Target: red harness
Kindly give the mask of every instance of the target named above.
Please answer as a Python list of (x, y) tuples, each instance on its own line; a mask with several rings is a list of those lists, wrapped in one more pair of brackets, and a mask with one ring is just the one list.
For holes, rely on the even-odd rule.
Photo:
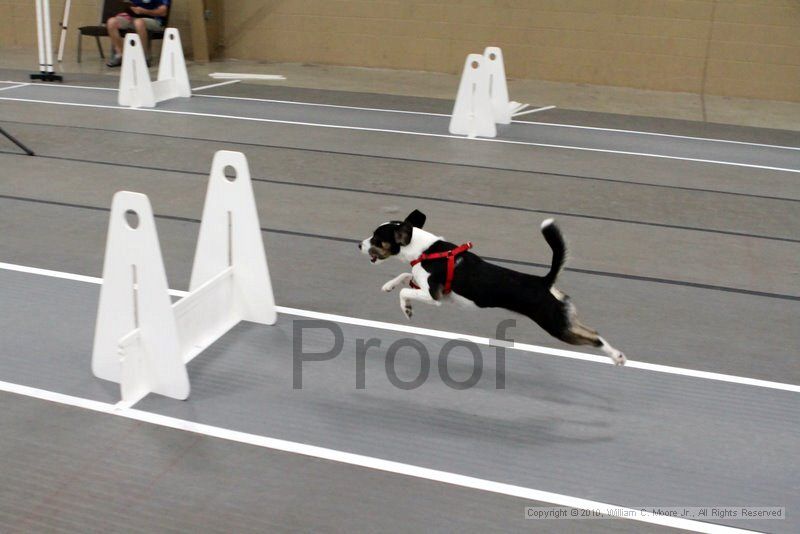
[[(424, 261), (447, 258), (447, 269), (446, 280), (444, 285), (443, 294), (450, 294), (452, 282), (454, 276), (455, 262), (456, 256), (472, 248), (473, 246), (472, 242), (468, 242), (448, 251), (420, 255), (418, 258), (409, 263), (412, 267)], [(411, 287), (418, 289), (420, 288), (411, 280)]]

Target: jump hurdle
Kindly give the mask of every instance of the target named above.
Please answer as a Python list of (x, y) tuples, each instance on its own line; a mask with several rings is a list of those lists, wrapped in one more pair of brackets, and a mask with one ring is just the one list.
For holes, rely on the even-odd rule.
[(179, 33), (176, 28), (167, 28), (164, 35), (159, 64), (157, 81), (151, 82), (143, 47), (138, 35), (132, 32), (125, 36), (125, 40), (118, 95), (119, 106), (138, 107), (155, 107), (156, 103), (179, 97), (191, 97), (191, 90)]
[(496, 137), (496, 124), (510, 124), (513, 116), (529, 105), (509, 100), (502, 50), (498, 47), (487, 47), (482, 55), (469, 53), (465, 63), (449, 127), (450, 133), (458, 135), (490, 137)]
[[(116, 193), (112, 202), (92, 358), (92, 370), (95, 377), (119, 383), (123, 405), (132, 405), (151, 392), (177, 399), (188, 399), (190, 387), (186, 364), (242, 320), (271, 325), (277, 318), (273, 293), (247, 161), (243, 153), (220, 150), (214, 155), (193, 264), (189, 294), (173, 304), (170, 298), (165, 270), (151, 205), (145, 194), (123, 191)], [(226, 169), (234, 171), (233, 178), (226, 177)]]

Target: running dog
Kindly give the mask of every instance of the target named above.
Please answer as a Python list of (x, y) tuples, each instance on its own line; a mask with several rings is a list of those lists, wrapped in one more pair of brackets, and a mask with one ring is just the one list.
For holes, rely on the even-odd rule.
[(359, 243), (358, 247), (375, 265), (392, 256), (412, 265), (411, 273), (403, 273), (383, 285), (381, 290), (388, 292), (405, 283), (410, 283), (411, 287), (402, 289), (399, 294), (400, 306), (407, 319), (412, 317), (412, 300), (438, 306), (445, 300), (472, 307), (484, 308), (497, 307), (521, 314), (531, 319), (551, 335), (571, 345), (590, 345), (600, 348), (617, 365), (624, 365), (627, 359), (622, 352), (613, 347), (594, 330), (584, 325), (577, 319), (576, 310), (569, 297), (554, 286), (566, 260), (566, 247), (562, 234), (552, 219), (545, 220), (541, 226), (542, 233), (553, 253), (550, 271), (543, 277), (522, 273), (486, 262), (477, 255), (469, 251), (471, 243), (458, 246), (422, 229), (427, 217), (416, 209), (403, 221), (386, 222), (375, 229), (372, 236)]

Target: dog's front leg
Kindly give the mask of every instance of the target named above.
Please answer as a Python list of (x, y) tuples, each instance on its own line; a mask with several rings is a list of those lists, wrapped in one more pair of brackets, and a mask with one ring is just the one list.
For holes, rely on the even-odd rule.
[(432, 298), (428, 290), (407, 288), (403, 288), (399, 294), (401, 309), (408, 319), (410, 319), (412, 315), (412, 307), (409, 301), (414, 300), (427, 303), (436, 306), (440, 306), (442, 303)]
[(390, 292), (397, 287), (404, 284), (410, 280), (411, 280), (413, 275), (410, 273), (403, 273), (389, 281), (382, 286), (382, 291), (386, 292)]

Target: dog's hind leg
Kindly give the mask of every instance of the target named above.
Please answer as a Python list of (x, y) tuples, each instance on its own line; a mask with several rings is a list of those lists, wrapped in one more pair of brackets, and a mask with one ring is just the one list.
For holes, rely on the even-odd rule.
[(413, 275), (410, 273), (403, 273), (389, 281), (385, 283), (382, 287), (382, 291), (386, 292), (390, 292), (397, 287), (404, 284), (410, 280), (411, 280)]
[(568, 328), (559, 338), (566, 342), (575, 345), (591, 345), (599, 348), (607, 355), (611, 358), (615, 365), (624, 365), (626, 362), (626, 356), (620, 351), (612, 346), (594, 330), (584, 325), (577, 320), (573, 318)]

